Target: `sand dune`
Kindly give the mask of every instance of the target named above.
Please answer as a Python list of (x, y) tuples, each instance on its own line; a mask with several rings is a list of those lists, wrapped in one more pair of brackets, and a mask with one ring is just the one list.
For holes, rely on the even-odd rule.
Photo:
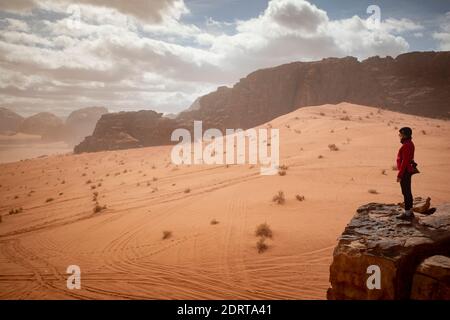
[[(422, 173), (414, 177), (413, 190), (415, 195), (430, 196), (434, 205), (450, 200), (449, 122), (407, 115), (343, 103), (303, 108), (269, 122), (273, 128), (280, 128), (281, 162), (289, 167), (285, 176), (260, 176), (258, 166), (243, 165), (219, 166), (175, 166), (170, 163), (170, 146), (77, 155), (61, 155), (0, 165), (0, 295), (1, 299), (291, 299), (325, 299), (328, 286), (328, 273), (336, 240), (358, 206), (368, 202), (400, 202), (401, 194), (392, 168), (399, 145), (396, 127), (408, 125), (415, 129), (416, 158)], [(274, 234), (266, 252), (259, 254), (256, 247), (255, 227), (264, 222), (269, 224)], [(80, 265), (82, 273), (82, 290), (66, 289), (66, 267), (73, 264)], [(280, 190), (286, 194), (286, 203), (282, 206), (272, 202), (272, 196)], [(107, 206), (106, 210), (94, 214), (93, 192), (98, 192), (98, 204)], [(163, 231), (172, 231), (172, 237), (162, 240)], [(327, 145), (334, 143), (340, 151), (330, 151)], [(10, 215), (9, 210), (23, 208), (22, 212)], [(305, 196), (305, 201), (296, 201), (296, 194)], [(214, 218), (220, 223), (210, 224)], [(377, 193), (368, 193), (373, 188)]]

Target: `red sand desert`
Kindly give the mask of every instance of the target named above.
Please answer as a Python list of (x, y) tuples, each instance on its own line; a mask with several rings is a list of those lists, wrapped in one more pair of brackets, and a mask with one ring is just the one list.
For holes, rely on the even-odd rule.
[[(416, 159), (422, 173), (413, 177), (413, 195), (418, 196), (431, 196), (433, 205), (449, 201), (450, 187), (450, 125), (448, 121), (417, 117), (363, 106), (343, 103), (303, 108), (271, 121), (272, 128), (280, 128), (281, 164), (289, 166), (285, 176), (261, 176), (258, 166), (243, 165), (217, 166), (174, 166), (170, 161), (170, 146), (76, 155), (66, 154), (0, 165), (0, 299), (321, 299), (325, 299), (332, 253), (338, 238), (359, 205), (371, 202), (398, 202), (403, 201), (393, 167), (399, 145), (398, 128), (407, 125), (415, 130), (413, 138), (416, 145)], [(273, 233), (267, 252), (257, 253), (255, 228), (266, 221)], [(68, 265), (78, 265), (81, 269), (81, 290), (68, 290), (66, 286)], [(281, 206), (271, 199), (280, 189), (284, 192), (287, 201)], [(93, 213), (95, 192), (98, 203), (107, 209)], [(335, 143), (339, 151), (331, 151), (327, 145)], [(171, 231), (171, 237), (163, 239), (163, 231)], [(297, 201), (296, 195), (305, 196), (305, 201)], [(20, 208), (21, 212), (12, 215), (8, 212)]]

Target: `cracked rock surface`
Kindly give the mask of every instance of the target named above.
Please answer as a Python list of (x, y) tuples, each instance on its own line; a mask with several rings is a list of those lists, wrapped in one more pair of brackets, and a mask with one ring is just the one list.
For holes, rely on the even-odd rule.
[[(330, 267), (330, 279), (331, 287), (328, 291), (327, 299), (450, 299), (448, 295), (449, 281), (448, 264), (441, 262), (450, 256), (450, 203), (437, 206), (435, 214), (427, 216), (418, 213), (412, 221), (404, 221), (396, 218), (403, 210), (399, 205), (393, 204), (370, 203), (359, 208), (339, 239), (333, 255), (333, 261)], [(367, 285), (367, 279), (373, 274), (367, 270), (370, 265), (378, 266), (380, 271), (380, 289), (369, 289)], [(415, 207), (424, 200), (418, 196), (415, 200)], [(439, 294), (428, 292), (434, 288), (440, 288)], [(437, 255), (441, 258), (431, 258)]]

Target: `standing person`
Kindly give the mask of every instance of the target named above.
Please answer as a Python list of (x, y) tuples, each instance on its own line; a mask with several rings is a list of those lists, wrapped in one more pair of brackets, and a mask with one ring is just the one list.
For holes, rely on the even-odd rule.
[(412, 141), (412, 129), (408, 127), (404, 127), (399, 130), (400, 143), (401, 141), (402, 145), (398, 152), (397, 159), (397, 170), (398, 168), (397, 182), (400, 182), (401, 188), (402, 193), (404, 198), (405, 212), (396, 217), (400, 219), (407, 220), (414, 218), (413, 207), (413, 198), (411, 188), (411, 178), (414, 171), (413, 165), (414, 161), (414, 155), (415, 147)]

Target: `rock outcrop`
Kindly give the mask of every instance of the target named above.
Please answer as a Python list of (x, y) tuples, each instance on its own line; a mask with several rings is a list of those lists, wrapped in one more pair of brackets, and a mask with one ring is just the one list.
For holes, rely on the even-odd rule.
[(0, 134), (13, 134), (17, 132), (22, 124), (24, 120), (24, 118), (16, 113), (8, 109), (4, 108), (0, 108)]
[(154, 111), (143, 111), (134, 112), (124, 112), (104, 114), (97, 123), (93, 135), (87, 137), (78, 145), (74, 149), (74, 153), (87, 152), (92, 152), (104, 150), (113, 150), (133, 148), (169, 144), (173, 143), (170, 140), (172, 131), (178, 127), (177, 122), (174, 120), (162, 117), (162, 113), (158, 113)]
[[(338, 58), (330, 58), (312, 62), (296, 62), (254, 72), (242, 79), (231, 88), (221, 86), (214, 92), (198, 98), (191, 107), (178, 115), (175, 120), (187, 127), (192, 127), (192, 120), (202, 120), (205, 128), (217, 128), (222, 130), (226, 128), (239, 128), (246, 129), (259, 125), (304, 106), (331, 104), (346, 102), (383, 108), (395, 111), (423, 116), (446, 118), (450, 117), (449, 101), (450, 97), (450, 52), (415, 52), (400, 55), (394, 59), (390, 57), (383, 58), (373, 57), (360, 62), (354, 57)], [(154, 127), (147, 126), (152, 135), (165, 134), (158, 131), (158, 126)], [(89, 151), (88, 142), (77, 147), (78, 152)], [(89, 140), (102, 140), (107, 138), (98, 136)], [(123, 134), (134, 137), (130, 132), (124, 130)], [(159, 136), (159, 140), (166, 141), (168, 137)]]
[[(445, 258), (437, 258), (432, 256), (450, 256), (450, 204), (444, 204), (437, 207), (434, 214), (428, 216), (417, 214), (415, 219), (411, 221), (405, 221), (395, 218), (403, 210), (399, 205), (389, 204), (370, 203), (359, 208), (356, 214), (344, 230), (334, 251), (332, 264), (330, 268), (330, 279), (331, 287), (328, 291), (328, 299), (404, 299), (439, 298), (450, 299), (448, 295), (448, 267), (436, 267)], [(379, 267), (380, 277), (380, 288), (369, 288), (367, 282), (371, 274), (367, 269), (371, 266)], [(432, 288), (440, 288), (440, 294), (434, 293)], [(415, 198), (417, 203), (422, 198)]]
[(450, 257), (438, 255), (426, 259), (418, 267), (414, 275), (411, 293), (411, 298), (417, 300), (450, 300)]

